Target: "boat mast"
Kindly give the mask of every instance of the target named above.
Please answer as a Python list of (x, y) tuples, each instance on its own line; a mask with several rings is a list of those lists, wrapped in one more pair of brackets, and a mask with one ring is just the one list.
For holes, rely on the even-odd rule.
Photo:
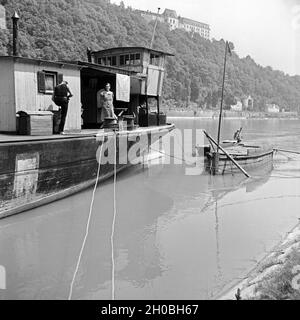
[(223, 110), (224, 92), (225, 83), (226, 71), (227, 57), (227, 53), (230, 52), (229, 44), (227, 40), (226, 42), (225, 53), (224, 63), (223, 78), (222, 87), (221, 102), (219, 118), (218, 131), (218, 136), (217, 141), (218, 147), (217, 151), (219, 152), (220, 139), (221, 135), (221, 129)]
[[(158, 20), (159, 15), (160, 11), (161, 8), (159, 6), (158, 10), (154, 26), (152, 37), (150, 45), (150, 49), (154, 48), (153, 47), (155, 36)], [(160, 105), (159, 96), (157, 96), (157, 123), (158, 127), (160, 125), (160, 121), (159, 117), (160, 113)], [(146, 101), (147, 113), (149, 112), (148, 109), (148, 100), (147, 89), (147, 85), (146, 87)], [(148, 70), (147, 73), (148, 75)]]
[(154, 41), (155, 35), (156, 30), (158, 21), (159, 13), (161, 8), (158, 8), (158, 10), (155, 23), (154, 27), (151, 41), (150, 45), (150, 49), (152, 49)]

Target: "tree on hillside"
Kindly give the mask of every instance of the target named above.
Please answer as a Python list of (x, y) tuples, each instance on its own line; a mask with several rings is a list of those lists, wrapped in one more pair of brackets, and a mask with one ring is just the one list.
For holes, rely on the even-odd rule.
[[(122, 5), (111, 4), (109, 0), (53, 0), (49, 1), (41, 0), (0, 0), (7, 10), (7, 20), (8, 30), (0, 30), (0, 54), (9, 54), (11, 50), (11, 16), (16, 9), (20, 15), (20, 49), (23, 56), (53, 60), (67, 59), (86, 60), (86, 49), (89, 45), (94, 51), (116, 46), (149, 46), (153, 29), (154, 21), (148, 24), (139, 13)], [(154, 48), (176, 53), (176, 58), (167, 58), (166, 71), (166, 78), (163, 92), (165, 100), (175, 100), (177, 105), (184, 105), (189, 102), (195, 103), (201, 108), (218, 108), (220, 101), (220, 91), (221, 87), (225, 44), (223, 39), (219, 41), (214, 39), (210, 41), (200, 37), (200, 35), (188, 33), (183, 30), (176, 30), (170, 31), (166, 23), (158, 23), (154, 44)], [(255, 108), (262, 111), (267, 103), (274, 103), (291, 110), (298, 110), (300, 105), (300, 76), (291, 77), (279, 71), (274, 71), (271, 67), (264, 68), (258, 65), (250, 56), (241, 59), (235, 52), (229, 60), (226, 75), (225, 98), (225, 104), (229, 105), (235, 97), (239, 98), (251, 95), (255, 100)], [(234, 49), (232, 42), (230, 47)]]

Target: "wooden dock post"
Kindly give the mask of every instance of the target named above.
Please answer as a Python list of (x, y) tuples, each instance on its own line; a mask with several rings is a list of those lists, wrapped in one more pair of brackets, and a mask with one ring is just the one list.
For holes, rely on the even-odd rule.
[(219, 152), (213, 152), (212, 155), (212, 169), (211, 167), (212, 173), (213, 175), (217, 175), (219, 172)]

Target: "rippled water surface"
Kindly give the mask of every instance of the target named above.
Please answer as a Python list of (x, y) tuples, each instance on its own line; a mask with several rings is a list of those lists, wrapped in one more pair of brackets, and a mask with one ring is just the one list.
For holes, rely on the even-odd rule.
[[(149, 168), (135, 167), (119, 174), (116, 189), (116, 220), (114, 235), (111, 239), (113, 216), (113, 180), (108, 180), (97, 189), (90, 229), (74, 284), (72, 299), (110, 299), (114, 291), (116, 299), (210, 299), (226, 286), (240, 279), (276, 244), (298, 223), (300, 200), (300, 156), (276, 155), (273, 170), (253, 172), (254, 178), (247, 180), (241, 175), (212, 177), (208, 175), (196, 176), (186, 176), (184, 165), (157, 165)], [(67, 299), (78, 256), (84, 236), (92, 193), (90, 189), (79, 194), (37, 209), (0, 221), (0, 264), (5, 268), (7, 279), (6, 290), (0, 290), (0, 299)], [(224, 120), (223, 137), (230, 139), (234, 131), (243, 126), (245, 139), (267, 141), (277, 147), (300, 150), (300, 120)], [(203, 128), (216, 136), (217, 120), (172, 119), (178, 128)]]

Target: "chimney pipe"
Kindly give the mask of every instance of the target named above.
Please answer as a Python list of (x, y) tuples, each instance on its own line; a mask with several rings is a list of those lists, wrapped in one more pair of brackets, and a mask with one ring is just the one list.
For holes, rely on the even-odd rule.
[(91, 63), (92, 63), (92, 51), (89, 46), (87, 49), (87, 54), (88, 62)]
[(17, 12), (15, 10), (13, 17), (12, 15), (13, 27), (13, 56), (18, 56), (19, 52), (18, 51), (19, 44), (18, 46), (18, 22), (20, 18)]

